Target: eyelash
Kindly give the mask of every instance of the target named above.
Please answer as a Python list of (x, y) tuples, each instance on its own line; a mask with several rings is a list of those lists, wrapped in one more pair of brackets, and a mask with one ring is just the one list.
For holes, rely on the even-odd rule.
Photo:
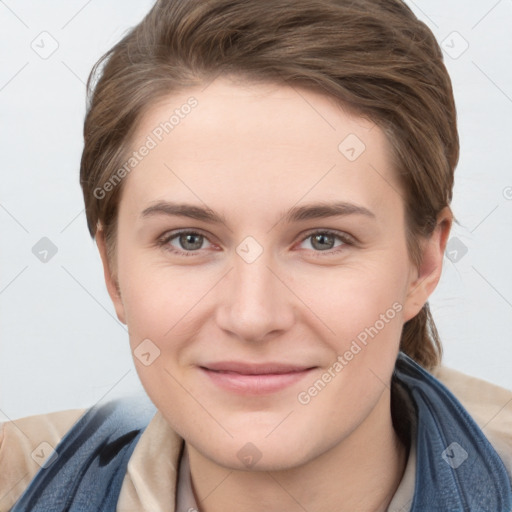
[[(345, 246), (349, 245), (350, 246), (355, 244), (355, 239), (348, 234), (326, 229), (327, 230), (317, 230), (309, 232), (301, 239), (301, 243), (315, 235), (325, 235), (332, 236), (343, 242), (343, 244), (334, 249), (323, 251), (318, 251), (312, 250), (316, 257), (323, 257), (324, 254), (332, 256), (337, 254), (344, 250)], [(182, 251), (168, 245), (170, 241), (183, 234), (190, 234), (203, 236), (206, 240), (208, 237), (200, 231), (194, 230), (180, 230), (167, 233), (157, 239), (157, 246), (162, 248), (167, 251), (175, 255), (189, 257), (198, 255), (199, 250), (193, 251)]]

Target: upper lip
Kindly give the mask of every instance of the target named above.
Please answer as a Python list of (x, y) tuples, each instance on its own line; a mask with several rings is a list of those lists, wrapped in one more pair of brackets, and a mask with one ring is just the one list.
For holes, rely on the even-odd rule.
[(216, 371), (234, 372), (236, 373), (250, 375), (273, 374), (282, 374), (303, 371), (313, 368), (313, 366), (296, 365), (276, 362), (260, 363), (252, 363), (233, 361), (225, 361), (223, 362), (214, 362), (201, 365), (201, 367), (209, 370)]

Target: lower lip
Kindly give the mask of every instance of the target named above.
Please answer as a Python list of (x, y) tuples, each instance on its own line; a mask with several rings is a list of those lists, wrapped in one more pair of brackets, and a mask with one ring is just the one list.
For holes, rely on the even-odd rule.
[(245, 394), (260, 395), (274, 393), (292, 385), (296, 383), (312, 372), (313, 368), (301, 371), (279, 374), (262, 374), (252, 375), (233, 373), (218, 372), (210, 370), (204, 368), (200, 368), (203, 373), (207, 374), (210, 379), (218, 386), (228, 391), (240, 394)]

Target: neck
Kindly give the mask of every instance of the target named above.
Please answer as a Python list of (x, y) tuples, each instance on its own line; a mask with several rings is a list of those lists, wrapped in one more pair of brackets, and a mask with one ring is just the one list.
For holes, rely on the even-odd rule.
[(200, 512), (232, 512), (242, 510), (249, 512), (265, 510), (270, 512), (286, 510), (290, 512), (319, 512), (327, 510), (346, 512), (357, 510), (384, 512), (392, 499), (403, 475), (406, 463), (407, 451), (393, 429), (390, 410), (390, 393), (387, 389), (369, 416), (346, 438), (329, 450), (297, 467), (274, 471), (240, 471), (218, 465), (187, 444), (192, 484)]

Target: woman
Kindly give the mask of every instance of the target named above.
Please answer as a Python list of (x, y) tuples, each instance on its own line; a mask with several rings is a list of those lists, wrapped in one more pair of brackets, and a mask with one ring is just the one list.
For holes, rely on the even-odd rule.
[(91, 100), (85, 122), (81, 177), (89, 229), (98, 244), (108, 290), (119, 319), (128, 326), (131, 350), (148, 401), (122, 400), (85, 411), (65, 411), (5, 424), (0, 459), (5, 510), (27, 510), (326, 511), (511, 510), (511, 392), (441, 367), (441, 344), (427, 302), (439, 281), (446, 244), (453, 220), (450, 204), (459, 148), (451, 83), (434, 36), (401, 1), (191, 0), (158, 1), (148, 15), (94, 67), (89, 83)]

